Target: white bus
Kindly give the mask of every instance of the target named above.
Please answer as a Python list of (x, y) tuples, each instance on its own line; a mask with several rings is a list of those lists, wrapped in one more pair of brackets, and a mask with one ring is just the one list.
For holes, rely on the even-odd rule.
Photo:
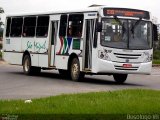
[(147, 11), (134, 9), (120, 8), (112, 8), (101, 6), (79, 11), (58, 12), (35, 14), (13, 15), (7, 16), (6, 19), (3, 47), (4, 55), (4, 60), (11, 64), (22, 65), (24, 73), (28, 75), (32, 75), (36, 73), (40, 74), (41, 69), (55, 69), (59, 70), (59, 73), (69, 76), (72, 80), (77, 81), (82, 80), (85, 74), (96, 75), (112, 75), (117, 83), (123, 83), (127, 78), (128, 74), (150, 74), (152, 65), (153, 40), (156, 38), (156, 28), (150, 18), (150, 13)]

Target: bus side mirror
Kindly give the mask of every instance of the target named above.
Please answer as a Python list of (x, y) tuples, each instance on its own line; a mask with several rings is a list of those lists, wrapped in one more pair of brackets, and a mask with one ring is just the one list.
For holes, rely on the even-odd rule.
[(158, 32), (157, 25), (153, 24), (153, 37), (154, 41), (158, 41)]
[(97, 32), (102, 32), (102, 23), (101, 22), (97, 22), (96, 31)]

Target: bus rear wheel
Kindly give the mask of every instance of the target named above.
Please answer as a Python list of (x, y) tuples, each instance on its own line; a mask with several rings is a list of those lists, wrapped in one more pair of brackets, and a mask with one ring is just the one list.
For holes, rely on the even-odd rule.
[(125, 82), (127, 78), (128, 74), (114, 74), (113, 76), (115, 81), (119, 84), (121, 84)]
[(82, 81), (83, 77), (84, 79), (85, 74), (81, 72), (80, 71), (80, 67), (79, 60), (77, 58), (73, 58), (70, 66), (70, 76), (73, 81)]
[(31, 60), (29, 55), (25, 55), (23, 61), (23, 70), (24, 74), (29, 75), (31, 75), (32, 71), (33, 71), (31, 65)]
[(29, 75), (37, 74), (41, 72), (41, 68), (39, 67), (35, 67), (31, 66), (31, 59), (29, 55), (25, 55), (23, 61), (23, 70), (24, 74)]

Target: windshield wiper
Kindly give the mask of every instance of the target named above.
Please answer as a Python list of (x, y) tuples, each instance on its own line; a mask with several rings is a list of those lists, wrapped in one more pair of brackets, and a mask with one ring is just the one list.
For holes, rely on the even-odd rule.
[(137, 26), (138, 26), (142, 19), (141, 17), (140, 19), (136, 21), (134, 25), (132, 25), (131, 31), (134, 36), (134, 31)]

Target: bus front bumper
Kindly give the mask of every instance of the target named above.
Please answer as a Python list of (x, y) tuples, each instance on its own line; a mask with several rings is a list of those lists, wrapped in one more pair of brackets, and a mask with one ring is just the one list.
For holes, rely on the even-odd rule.
[[(100, 59), (98, 59), (97, 63), (95, 68), (93, 68), (93, 72), (98, 73), (104, 73), (108, 74), (106, 73), (113, 74), (111, 73), (115, 74), (114, 73), (130, 74), (151, 74), (152, 62), (142, 63), (121, 63), (109, 61), (104, 60)], [(128, 65), (128, 64), (132, 66), (128, 67), (124, 67), (124, 65)], [(95, 69), (96, 68), (98, 69)]]

